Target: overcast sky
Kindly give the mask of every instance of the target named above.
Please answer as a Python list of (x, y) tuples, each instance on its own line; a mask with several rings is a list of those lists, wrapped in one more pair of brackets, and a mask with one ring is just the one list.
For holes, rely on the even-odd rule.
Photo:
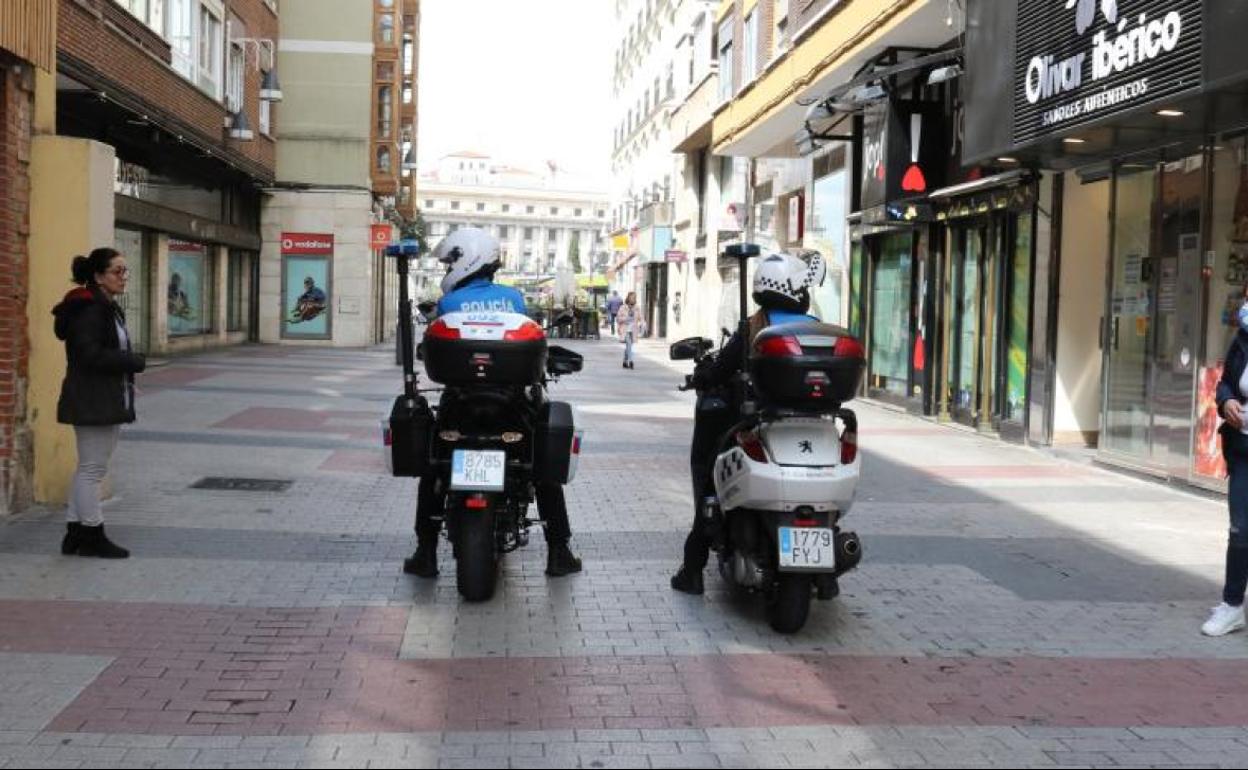
[(611, 0), (423, 0), (419, 80), (418, 151), (422, 166), (428, 168), (438, 157), (458, 150), (476, 150), (517, 165), (539, 167), (554, 159), (572, 175), (593, 180), (605, 191), (611, 151), (610, 72), (614, 42)]

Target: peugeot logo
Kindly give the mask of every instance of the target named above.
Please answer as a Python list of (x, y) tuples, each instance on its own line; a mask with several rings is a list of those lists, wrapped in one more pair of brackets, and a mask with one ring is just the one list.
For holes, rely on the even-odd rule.
[[(1077, 6), (1076, 15), (1076, 29), (1078, 34), (1082, 35), (1091, 27), (1095, 19), (1096, 5), (1096, 0), (1066, 0), (1066, 9), (1069, 10)], [(1101, 11), (1107, 22), (1114, 25), (1118, 19), (1118, 5), (1117, 0), (1100, 0)]]
[(804, 454), (813, 454), (813, 448), (811, 440), (804, 440), (799, 443), (800, 452)]

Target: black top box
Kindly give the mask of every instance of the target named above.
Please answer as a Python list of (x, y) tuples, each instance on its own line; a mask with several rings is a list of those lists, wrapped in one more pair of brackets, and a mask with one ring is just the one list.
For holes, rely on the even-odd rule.
[(810, 321), (775, 325), (765, 328), (756, 336), (751, 352), (751, 375), (756, 392), (765, 403), (780, 408), (811, 412), (832, 412), (858, 394), (866, 369), (865, 352), (860, 342), (842, 327)]

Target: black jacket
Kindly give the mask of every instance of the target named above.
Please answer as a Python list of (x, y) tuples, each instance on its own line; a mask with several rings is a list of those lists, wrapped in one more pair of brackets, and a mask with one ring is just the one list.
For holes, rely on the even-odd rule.
[(119, 322), (124, 328), (125, 318), (121, 308), (97, 287), (73, 289), (53, 310), (56, 336), (66, 342), (67, 370), (58, 404), (58, 421), (67, 425), (102, 426), (134, 422), (134, 374), (145, 370), (145, 357), (131, 351), (130, 346), (122, 347), (117, 328)]
[[(1236, 335), (1226, 355), (1221, 379), (1217, 387), (1216, 396), (1217, 411), (1220, 416), (1224, 415), (1223, 408), (1226, 402), (1233, 399), (1243, 402), (1244, 400), (1239, 391), (1239, 384), (1245, 370), (1248, 366), (1248, 333), (1241, 329)], [(1224, 421), (1219, 430), (1223, 438), (1223, 453), (1248, 456), (1248, 436), (1230, 426)]]

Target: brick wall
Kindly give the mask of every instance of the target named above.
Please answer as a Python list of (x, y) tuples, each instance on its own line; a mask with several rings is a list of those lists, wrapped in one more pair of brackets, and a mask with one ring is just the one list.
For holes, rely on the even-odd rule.
[[(64, 63), (87, 68), (106, 91), (141, 109), (233, 158), (265, 181), (272, 181), (275, 165), (275, 142), (258, 131), (251, 142), (227, 141), (223, 126), (226, 110), (222, 102), (202, 91), (171, 68), (169, 46), (111, 0), (60, 0), (60, 15), (57, 33), (58, 51)], [(227, 21), (231, 11), (244, 22), (248, 37), (278, 40), (278, 19), (261, 0), (231, 0), (226, 3)], [(246, 107), (253, 129), (259, 129), (258, 92), (261, 76), (254, 68), (255, 46), (248, 46)]]
[(28, 286), (29, 179), (30, 135), (33, 104), (33, 69), (0, 50), (0, 515), (14, 510), (29, 501), (31, 462), (30, 438), (25, 419), (25, 392), (28, 374), (29, 350), (26, 317)]

